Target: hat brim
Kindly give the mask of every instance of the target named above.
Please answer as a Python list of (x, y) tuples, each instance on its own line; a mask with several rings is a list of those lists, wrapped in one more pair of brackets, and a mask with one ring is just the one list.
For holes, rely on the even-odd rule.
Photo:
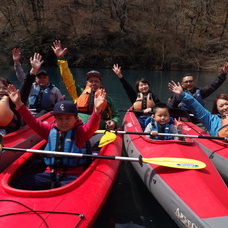
[(77, 113), (72, 113), (66, 112), (62, 113), (64, 112), (55, 112), (53, 111), (49, 113), (52, 115), (64, 114), (69, 115), (76, 115), (77, 117)]

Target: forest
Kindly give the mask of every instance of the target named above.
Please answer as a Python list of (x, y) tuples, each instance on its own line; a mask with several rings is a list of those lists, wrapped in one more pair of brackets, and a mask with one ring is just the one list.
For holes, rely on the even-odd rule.
[(42, 54), (45, 66), (56, 66), (56, 60), (51, 47), (54, 40), (61, 40), (63, 47), (69, 48), (66, 57), (72, 67), (87, 67), (110, 68), (114, 63), (118, 63), (125, 68), (161, 70), (182, 70), (187, 69), (199, 71), (215, 71), (228, 60), (228, 0), (159, 0), (61, 0), (2, 0), (0, 10), (0, 30), (1, 38), (0, 47), (1, 67), (6, 68), (12, 66), (12, 49), (16, 47), (21, 49), (23, 65), (29, 64), (29, 59), (35, 51)]

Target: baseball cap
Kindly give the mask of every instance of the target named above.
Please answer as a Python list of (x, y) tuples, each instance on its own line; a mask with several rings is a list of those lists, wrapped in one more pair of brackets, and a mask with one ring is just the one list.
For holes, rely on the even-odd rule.
[(38, 77), (41, 75), (45, 75), (48, 76), (47, 72), (45, 70), (42, 70), (38, 71), (39, 72), (35, 75)]
[(51, 114), (53, 115), (58, 114), (72, 114), (77, 115), (78, 112), (77, 109), (76, 105), (72, 102), (71, 101), (67, 101), (63, 100), (65, 101), (60, 101), (56, 103), (53, 110)]
[(89, 71), (86, 75), (86, 80), (87, 80), (92, 77), (96, 77), (100, 79), (101, 81), (101, 76), (100, 72), (93, 70), (91, 71)]

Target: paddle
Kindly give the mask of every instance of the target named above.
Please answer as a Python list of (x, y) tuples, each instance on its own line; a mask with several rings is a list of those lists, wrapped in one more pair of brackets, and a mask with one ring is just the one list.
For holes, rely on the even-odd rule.
[[(163, 133), (159, 133), (156, 135), (160, 136), (164, 136), (181, 137), (195, 138), (206, 139), (215, 139), (228, 141), (228, 137), (224, 137), (208, 136), (193, 135), (179, 134)], [(150, 135), (150, 133), (146, 132), (133, 132), (123, 131), (119, 131), (111, 130), (113, 131), (109, 131), (116, 134), (128, 134), (145, 135)], [(97, 130), (96, 133), (104, 133), (107, 131), (105, 130)]]
[[(123, 109), (119, 109), (118, 111), (123, 112), (130, 112), (139, 113), (143, 113), (143, 111), (141, 110), (135, 110), (131, 109), (127, 110)], [(152, 114), (152, 112), (148, 112), (148, 114)]]
[(206, 163), (197, 160), (184, 158), (161, 157), (153, 158), (143, 158), (141, 157), (137, 158), (129, 157), (113, 156), (95, 155), (91, 154), (73, 153), (63, 152), (47, 151), (41, 150), (27, 149), (19, 148), (1, 147), (0, 145), (0, 152), (3, 150), (15, 151), (24, 152), (37, 153), (49, 155), (63, 156), (84, 158), (82, 157), (91, 158), (96, 158), (105, 159), (116, 160), (134, 162), (145, 163), (154, 164), (162, 166), (175, 168), (186, 169), (202, 169), (206, 167)]

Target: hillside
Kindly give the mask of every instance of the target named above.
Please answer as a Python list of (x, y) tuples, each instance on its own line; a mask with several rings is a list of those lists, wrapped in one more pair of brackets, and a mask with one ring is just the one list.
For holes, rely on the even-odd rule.
[(68, 0), (61, 1), (55, 0), (35, 0), (31, 1), (11, 0), (2, 0), (0, 11), (0, 26), (1, 40), (0, 47), (1, 67), (8, 67), (12, 65), (11, 49), (18, 46), (22, 51), (24, 64), (28, 64), (30, 56), (35, 52), (40, 52), (43, 56), (46, 65), (51, 66), (57, 63), (51, 47), (53, 41), (59, 38), (68, 50), (67, 58), (71, 66), (78, 67), (95, 67), (110, 68), (114, 62), (121, 64), (124, 68), (170, 70), (182, 69), (201, 70), (217, 70), (228, 58), (228, 6), (225, 0), (217, 1), (209, 0), (205, 1), (185, 0), (165, 0), (161, 1), (149, 0)]

